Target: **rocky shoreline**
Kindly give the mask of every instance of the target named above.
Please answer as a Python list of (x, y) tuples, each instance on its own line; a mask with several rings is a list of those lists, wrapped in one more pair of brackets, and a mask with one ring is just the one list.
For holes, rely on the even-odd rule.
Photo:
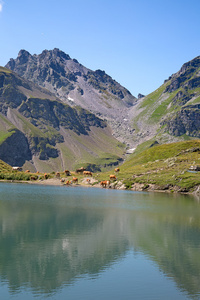
[[(127, 189), (125, 185), (120, 181), (115, 181), (111, 183), (105, 188), (108, 189), (127, 190), (139, 192), (156, 192), (169, 193), (186, 194), (193, 195), (199, 197), (200, 197), (200, 185), (196, 186), (193, 190), (188, 190), (185, 188), (181, 188), (178, 186), (174, 186), (167, 184), (163, 186), (162, 187), (155, 184), (138, 183), (134, 183), (131, 188)], [(41, 185), (58, 186), (63, 186), (67, 187), (74, 186), (92, 187), (97, 188), (102, 188), (99, 181), (98, 183), (94, 178), (84, 178), (80, 180), (79, 179), (79, 183), (66, 185), (66, 182), (62, 182), (59, 178), (51, 178), (49, 179), (45, 179), (34, 181), (28, 181), (6, 180), (0, 180), (0, 182), (18, 183), (37, 184)]]

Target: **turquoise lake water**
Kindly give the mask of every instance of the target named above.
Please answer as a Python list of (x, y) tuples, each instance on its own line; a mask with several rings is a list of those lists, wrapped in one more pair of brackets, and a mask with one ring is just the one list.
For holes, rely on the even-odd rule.
[(113, 299), (117, 300), (142, 299), (200, 299), (200, 200), (192, 196), (157, 193), (148, 193), (101, 189), (96, 188), (43, 186), (37, 185), (0, 183), (0, 294), (2, 300), (11, 299), (27, 300), (32, 299), (84, 299), (88, 300)]

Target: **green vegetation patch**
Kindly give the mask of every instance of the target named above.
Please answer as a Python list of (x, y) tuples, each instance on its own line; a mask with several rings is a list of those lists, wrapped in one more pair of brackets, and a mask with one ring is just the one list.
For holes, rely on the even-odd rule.
[[(184, 192), (191, 191), (196, 186), (200, 185), (200, 172), (190, 172), (189, 169), (191, 165), (200, 165), (200, 140), (190, 140), (181, 142), (155, 146), (138, 153), (133, 154), (130, 159), (120, 166), (120, 171), (117, 175), (117, 180), (121, 180), (125, 184), (126, 188), (131, 188), (136, 183), (143, 184), (143, 190), (147, 190), (149, 185), (155, 185), (159, 189), (163, 190), (168, 189), (172, 191), (177, 190)], [(109, 173), (101, 174), (101, 178), (107, 178), (108, 180)]]
[(154, 104), (157, 99), (161, 96), (164, 91), (166, 87), (166, 85), (162, 85), (162, 86), (158, 88), (158, 89), (147, 96), (145, 98), (145, 100), (144, 100), (139, 108), (148, 108)]
[(0, 66), (0, 72), (7, 73), (8, 74), (12, 73), (12, 71), (4, 67)]
[[(172, 157), (176, 155), (181, 151), (183, 151), (191, 148), (200, 147), (200, 140), (193, 140), (189, 141), (181, 142), (166, 144), (155, 146), (144, 151), (138, 154), (139, 155), (135, 154), (132, 155), (133, 159), (128, 161), (128, 165), (133, 164), (139, 164), (143, 163), (152, 162), (156, 160), (161, 160), (166, 159)], [(123, 165), (126, 166), (126, 163)]]
[(14, 134), (15, 132), (14, 128), (13, 130), (7, 132), (1, 131), (0, 132), (0, 146), (8, 137), (12, 136), (13, 132)]
[(6, 172), (11, 172), (12, 168), (11, 166), (4, 162), (5, 161), (0, 160), (0, 171), (1, 173)]

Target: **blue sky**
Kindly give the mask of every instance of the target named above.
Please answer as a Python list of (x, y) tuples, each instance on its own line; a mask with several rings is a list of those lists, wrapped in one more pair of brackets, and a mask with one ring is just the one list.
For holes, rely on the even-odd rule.
[(114, 79), (127, 88), (135, 97), (139, 93), (148, 94), (157, 88), (173, 73), (177, 72), (184, 63), (200, 55), (200, 0), (170, 0), (166, 1), (158, 0), (73, 0), (36, 0), (32, 1), (22, 0), (0, 0), (0, 65), (4, 66), (11, 58), (16, 58), (20, 49), (25, 49), (32, 54), (39, 54), (45, 49), (58, 48), (77, 60), (85, 66), (93, 70), (99, 69), (103, 70)]

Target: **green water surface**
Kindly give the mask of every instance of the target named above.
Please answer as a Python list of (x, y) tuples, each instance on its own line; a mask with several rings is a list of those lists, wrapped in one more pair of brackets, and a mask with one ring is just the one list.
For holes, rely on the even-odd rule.
[(192, 196), (135, 192), (76, 187), (61, 187), (0, 183), (0, 291), (1, 299), (60, 299), (97, 299), (149, 299), (200, 299), (200, 204), (199, 199)]

